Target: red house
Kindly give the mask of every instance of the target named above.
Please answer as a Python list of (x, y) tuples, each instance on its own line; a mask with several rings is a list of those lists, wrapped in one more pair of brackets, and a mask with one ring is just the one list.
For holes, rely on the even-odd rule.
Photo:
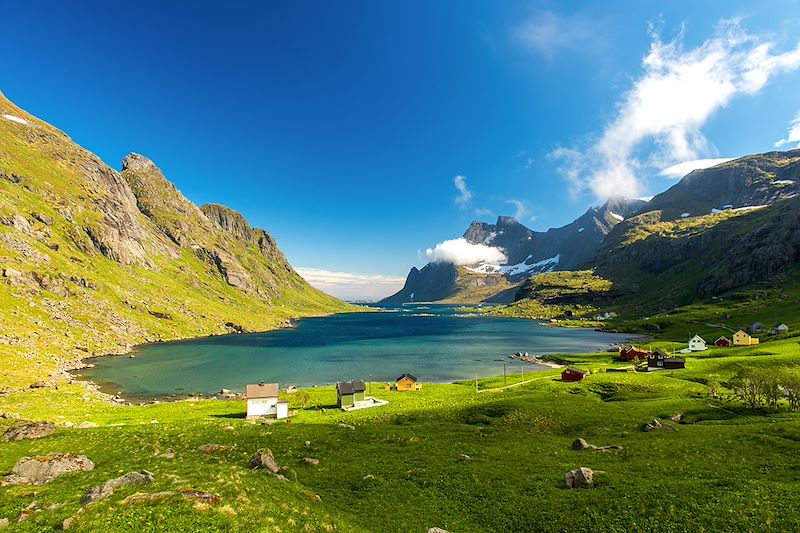
[(562, 371), (561, 376), (562, 381), (569, 382), (575, 382), (583, 380), (587, 372), (573, 367), (569, 367)]
[(641, 349), (634, 346), (624, 347), (620, 349), (620, 359), (628, 362), (636, 360), (645, 360), (651, 352), (648, 350)]
[(725, 337), (721, 335), (715, 342), (715, 346), (720, 347), (730, 347), (731, 345), (731, 341)]

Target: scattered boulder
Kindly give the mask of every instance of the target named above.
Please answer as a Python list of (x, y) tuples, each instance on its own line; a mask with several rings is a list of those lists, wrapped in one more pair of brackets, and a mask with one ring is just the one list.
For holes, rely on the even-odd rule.
[(619, 445), (601, 446), (597, 446), (590, 444), (582, 438), (579, 438), (572, 442), (572, 449), (575, 451), (586, 451), (586, 450), (602, 452), (616, 452), (624, 450), (624, 447)]
[(678, 429), (674, 425), (666, 423), (661, 423), (658, 419), (654, 419), (653, 421), (644, 425), (642, 429), (645, 432), (650, 432), (656, 430), (668, 430), (675, 431)]
[(45, 388), (49, 386), (47, 382), (43, 380), (38, 380), (33, 383), (28, 387), (33, 389), (37, 388)]
[(304, 462), (309, 465), (316, 466), (318, 466), (320, 462), (318, 458), (304, 457)]
[(18, 441), (26, 439), (34, 439), (46, 437), (52, 435), (55, 431), (55, 425), (50, 422), (21, 421), (16, 423), (4, 433), (1, 440), (8, 442), (11, 441)]
[(565, 476), (565, 489), (588, 488), (593, 487), (593, 479), (594, 473), (592, 469), (585, 467), (580, 467), (580, 468), (567, 472)]
[(438, 527), (432, 527), (427, 530), (427, 533), (450, 533), (446, 530)]
[(458, 460), (462, 462), (470, 461), (471, 459), (471, 457), (469, 455), (465, 454), (461, 454), (458, 456)]
[(97, 428), (98, 426), (97, 424), (92, 422), (86, 421), (85, 421), (75, 426), (75, 427), (79, 429), (84, 429)]
[(341, 429), (347, 429), (353, 431), (356, 429), (355, 426), (349, 424), (343, 423), (339, 423), (337, 427)]
[(572, 442), (572, 449), (577, 451), (592, 449), (596, 447), (589, 444), (583, 438), (579, 438)]
[(148, 502), (165, 498), (177, 494), (173, 491), (161, 491), (163, 492), (151, 493), (137, 493), (127, 497), (120, 503), (123, 505), (130, 505), (135, 503)]
[(175, 459), (175, 453), (173, 449), (169, 448), (157, 456), (160, 458), (168, 460), (171, 460)]
[(185, 489), (180, 492), (181, 495), (185, 497), (201, 501), (208, 504), (218, 504), (221, 499), (218, 495), (195, 489)]
[(254, 468), (259, 469), (265, 469), (274, 474), (279, 474), (281, 469), (278, 465), (271, 451), (265, 447), (257, 451), (250, 461), (250, 465)]
[(89, 504), (104, 498), (111, 496), (118, 487), (131, 484), (146, 484), (152, 482), (154, 478), (153, 474), (145, 469), (139, 472), (131, 472), (120, 477), (109, 480), (99, 486), (93, 488), (90, 492), (86, 494), (82, 500), (82, 504)]
[(5, 528), (7, 528), (9, 525), (9, 521), (7, 518), (4, 518), (0, 519), (0, 529)]
[(52, 454), (30, 457), (24, 457), (17, 461), (12, 470), (11, 474), (4, 479), (5, 484), (38, 485), (45, 484), (64, 474), (80, 471), (90, 471), (94, 469), (94, 463), (85, 456), (69, 454)]
[(362, 477), (362, 482), (367, 483), (377, 481), (377, 479), (374, 475), (370, 474), (368, 474)]
[(197, 450), (202, 453), (214, 453), (227, 450), (229, 447), (217, 444), (213, 444), (209, 443), (210, 444), (204, 444), (198, 447)]

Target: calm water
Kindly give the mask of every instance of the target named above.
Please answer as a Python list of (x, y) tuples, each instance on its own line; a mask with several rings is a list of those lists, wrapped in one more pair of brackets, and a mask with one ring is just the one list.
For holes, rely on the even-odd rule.
[(508, 373), (531, 372), (542, 368), (506, 359), (508, 354), (519, 351), (535, 354), (588, 352), (606, 349), (610, 343), (622, 342), (631, 335), (602, 333), (587, 329), (568, 329), (539, 326), (536, 322), (517, 319), (458, 317), (451, 307), (431, 306), (385, 312), (346, 314), (299, 320), (295, 328), (264, 333), (220, 336), (178, 342), (141, 346), (134, 357), (109, 357), (92, 360), (96, 368), (83, 371), (83, 375), (99, 383), (111, 384), (123, 395), (141, 397), (198, 392), (212, 393), (223, 388), (240, 391), (245, 384), (259, 381), (278, 382), (282, 385), (313, 386), (354, 378), (392, 381), (403, 372), (410, 372), (425, 382), (450, 382), (458, 380), (503, 374), (503, 362), (508, 363)]

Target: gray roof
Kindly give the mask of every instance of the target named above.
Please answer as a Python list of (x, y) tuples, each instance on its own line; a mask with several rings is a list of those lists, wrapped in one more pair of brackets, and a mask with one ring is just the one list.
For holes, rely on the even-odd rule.
[(399, 381), (405, 378), (408, 378), (416, 383), (418, 380), (415, 376), (409, 373), (403, 373), (401, 376), (396, 379), (396, 381)]
[(248, 384), (246, 387), (246, 393), (247, 399), (267, 398), (278, 397), (279, 393), (279, 385), (275, 383), (266, 384), (262, 383), (260, 384)]
[(337, 382), (337, 391), (341, 394), (346, 395), (353, 394), (357, 392), (363, 392), (367, 389), (363, 380), (352, 380), (350, 381), (345, 381)]

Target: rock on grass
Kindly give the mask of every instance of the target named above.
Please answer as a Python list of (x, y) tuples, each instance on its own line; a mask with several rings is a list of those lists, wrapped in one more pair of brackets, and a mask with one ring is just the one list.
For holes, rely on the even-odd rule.
[(50, 422), (21, 421), (16, 423), (4, 433), (1, 440), (8, 442), (11, 441), (18, 441), (26, 439), (34, 439), (46, 437), (52, 435), (55, 431), (55, 425)]
[(94, 463), (85, 456), (69, 454), (51, 454), (38, 456), (21, 458), (14, 466), (10, 475), (3, 480), (5, 484), (41, 485), (47, 483), (64, 474), (80, 471), (90, 471), (94, 469)]
[(89, 504), (112, 495), (116, 489), (121, 486), (133, 484), (146, 484), (152, 482), (154, 478), (153, 474), (145, 469), (140, 472), (131, 472), (122, 476), (107, 481), (101, 485), (93, 488), (90, 492), (86, 494), (82, 500), (82, 504)]

